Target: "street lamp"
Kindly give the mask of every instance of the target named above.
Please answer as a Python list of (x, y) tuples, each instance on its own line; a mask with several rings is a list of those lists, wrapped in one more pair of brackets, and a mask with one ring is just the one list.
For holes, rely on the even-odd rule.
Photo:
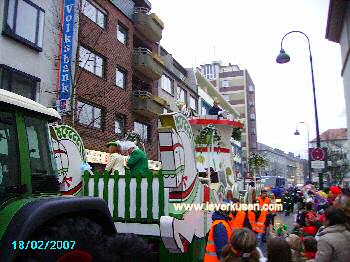
[[(307, 38), (309, 51), (309, 55), (311, 70), (312, 80), (314, 107), (315, 114), (316, 130), (316, 137), (317, 145), (318, 149), (321, 145), (320, 144), (319, 125), (318, 122), (317, 105), (316, 100), (315, 85), (313, 67), (312, 56), (311, 52), (310, 41), (307, 35), (304, 33), (300, 31), (290, 31), (284, 35), (281, 41), (281, 49), (279, 54), (276, 59), (276, 63), (282, 64), (286, 63), (290, 61), (290, 58), (283, 48), (283, 41), (287, 35), (291, 34), (292, 33), (299, 33), (303, 35)], [(322, 191), (323, 188), (323, 174), (319, 172), (319, 186)]]
[[(298, 131), (298, 127), (300, 124), (304, 124), (306, 126), (307, 130), (307, 153), (308, 151), (310, 138), (309, 140), (309, 127), (307, 123), (305, 122), (298, 122), (296, 126), (296, 130), (294, 134), (295, 135), (300, 135), (300, 132)], [(309, 167), (308, 170), (309, 180), (312, 181), (311, 171)], [(308, 160), (310, 160), (309, 158), (308, 156)]]

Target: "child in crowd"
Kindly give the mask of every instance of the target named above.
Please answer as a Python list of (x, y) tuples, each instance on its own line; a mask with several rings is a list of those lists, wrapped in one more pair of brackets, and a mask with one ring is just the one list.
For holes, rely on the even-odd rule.
[(296, 234), (292, 234), (286, 238), (286, 240), (288, 243), (291, 249), (292, 255), (292, 261), (295, 262), (301, 262), (302, 260), (301, 252), (302, 252), (303, 247), (303, 243), (299, 236), (295, 235)]
[(304, 250), (303, 255), (307, 260), (314, 259), (315, 259), (316, 254), (317, 250), (317, 242), (315, 238), (313, 237), (305, 237), (303, 241), (304, 246)]
[(233, 231), (229, 244), (223, 249), (222, 254), (221, 262), (244, 262), (242, 261), (251, 262), (265, 262), (266, 260), (262, 253), (257, 246), (258, 245), (258, 241), (254, 232), (249, 229), (245, 228), (240, 228), (242, 229), (237, 229)]
[(268, 259), (269, 262), (282, 262), (280, 261), (287, 262), (293, 262), (292, 257), (291, 248), (290, 248), (288, 243), (284, 238), (280, 237), (273, 237), (269, 239), (267, 247)]

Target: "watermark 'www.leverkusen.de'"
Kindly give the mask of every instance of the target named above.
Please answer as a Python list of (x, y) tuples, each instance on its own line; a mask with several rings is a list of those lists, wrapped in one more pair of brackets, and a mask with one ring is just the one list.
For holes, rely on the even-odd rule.
[(180, 203), (173, 203), (174, 207), (176, 211), (193, 211), (191, 210), (198, 211), (216, 211), (220, 210), (225, 211), (283, 211), (283, 205), (281, 204), (265, 204), (261, 207), (258, 203), (252, 204), (247, 204), (227, 203), (221, 204), (205, 203), (207, 204), (201, 203), (192, 204)]

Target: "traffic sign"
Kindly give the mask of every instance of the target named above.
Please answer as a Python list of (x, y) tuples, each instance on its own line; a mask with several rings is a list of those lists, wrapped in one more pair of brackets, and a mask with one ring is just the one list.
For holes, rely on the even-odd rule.
[(309, 166), (312, 170), (314, 172), (319, 172), (317, 173), (326, 172), (328, 167), (327, 152), (327, 148), (323, 147), (324, 148), (318, 147), (316, 148), (309, 148)]
[(311, 152), (311, 156), (312, 160), (317, 161), (323, 161), (325, 157), (325, 155), (326, 155), (324, 150), (322, 149), (324, 148), (314, 148)]
[(311, 161), (311, 168), (316, 169), (324, 169), (325, 167), (325, 162), (323, 161)]

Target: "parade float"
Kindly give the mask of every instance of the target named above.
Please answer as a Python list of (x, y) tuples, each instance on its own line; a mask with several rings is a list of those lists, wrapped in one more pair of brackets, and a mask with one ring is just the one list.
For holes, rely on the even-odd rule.
[[(59, 121), (60, 117), (56, 111), (48, 109), (33, 101), (0, 89), (1, 116), (0, 121), (1, 146), (0, 155), (0, 186), (1, 202), (0, 215), (1, 223), (0, 228), (1, 254), (0, 261), (14, 261), (19, 252), (10, 246), (13, 241), (30, 239), (39, 232), (43, 225), (74, 217), (78, 214), (103, 227), (105, 234), (126, 233), (134, 233), (144, 238), (155, 246), (160, 261), (197, 261), (204, 258), (206, 237), (211, 225), (211, 212), (200, 208), (175, 208), (182, 204), (200, 204), (221, 202), (227, 190), (233, 190), (236, 196), (239, 191), (235, 182), (231, 146), (233, 129), (242, 127), (241, 123), (228, 119), (215, 119), (197, 117), (189, 119), (180, 113), (165, 114), (160, 116), (161, 126), (158, 131), (161, 169), (159, 165), (150, 163), (151, 171), (143, 174), (133, 174), (126, 168), (126, 175), (94, 172), (86, 161), (85, 149), (82, 139), (74, 129), (66, 125), (50, 124), (48, 129), (48, 123)], [(9, 160), (10, 151), (15, 149), (18, 144), (19, 162)], [(17, 174), (12, 172), (19, 169), (19, 177), (12, 178)], [(13, 130), (17, 130), (16, 134), (9, 135)]]

